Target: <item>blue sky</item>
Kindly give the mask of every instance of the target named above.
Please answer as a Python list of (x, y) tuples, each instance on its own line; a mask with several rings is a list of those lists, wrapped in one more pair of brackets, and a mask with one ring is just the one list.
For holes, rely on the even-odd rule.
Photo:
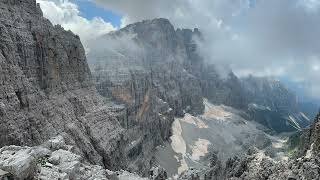
[(120, 26), (121, 22), (121, 15), (117, 14), (116, 13), (106, 9), (98, 6), (93, 2), (89, 0), (74, 0), (73, 2), (77, 4), (81, 13), (81, 17), (82, 16), (88, 19), (91, 19), (95, 17), (99, 17), (103, 18), (106, 22), (110, 22), (113, 26), (118, 27)]

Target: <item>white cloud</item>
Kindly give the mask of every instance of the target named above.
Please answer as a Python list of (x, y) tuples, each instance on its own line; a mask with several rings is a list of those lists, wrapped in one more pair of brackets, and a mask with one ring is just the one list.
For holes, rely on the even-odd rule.
[(87, 45), (88, 41), (97, 37), (103, 34), (105, 34), (116, 29), (111, 23), (104, 21), (101, 17), (96, 17), (90, 20), (85, 18), (81, 16), (77, 5), (67, 0), (37, 0), (43, 12), (45, 17), (49, 19), (53, 24), (59, 24), (67, 30), (70, 30), (79, 35), (85, 47), (88, 48)]
[(319, 70), (315, 64), (320, 64), (320, 42), (318, 39), (320, 32), (320, 0), (253, 0), (236, 0), (135, 0), (134, 3), (129, 0), (94, 0), (95, 2), (124, 16), (123, 24), (126, 24), (146, 19), (158, 18), (159, 17), (167, 18), (177, 27), (184, 27), (189, 28), (198, 27), (203, 33), (206, 41), (200, 46), (200, 51), (206, 60), (222, 66), (229, 66), (238, 74), (243, 75), (252, 74), (262, 76), (285, 76), (302, 81), (306, 81), (306, 84), (310, 84), (310, 94), (320, 97), (320, 93)]
[[(250, 6), (251, 0), (149, 0), (109, 0), (92, 0), (98, 4), (122, 15), (121, 27), (133, 22), (160, 17), (167, 18), (173, 23), (175, 27), (190, 28), (198, 27), (204, 35), (206, 41), (200, 45), (200, 52), (206, 60), (225, 67), (232, 68), (237, 74), (242, 76), (252, 74), (259, 76), (286, 76), (305, 84), (309, 84), (310, 94), (320, 97), (320, 82), (318, 82), (320, 63), (320, 42), (317, 38), (320, 33), (320, 25), (318, 21), (320, 17), (320, 1), (316, 0), (255, 0), (254, 6)], [(116, 29), (109, 23), (98, 17), (89, 20), (81, 16), (77, 5), (68, 0), (37, 0), (40, 4), (45, 16), (55, 24), (61, 24), (64, 28), (74, 32), (80, 36), (87, 49), (90, 40)]]

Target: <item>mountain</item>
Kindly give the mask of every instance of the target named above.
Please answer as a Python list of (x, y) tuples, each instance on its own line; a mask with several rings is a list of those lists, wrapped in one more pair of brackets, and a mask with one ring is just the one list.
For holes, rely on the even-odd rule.
[[(125, 138), (131, 143), (125, 150), (124, 154), (128, 161), (128, 170), (144, 174), (159, 161), (153, 157), (157, 147), (171, 140), (173, 131), (172, 123), (175, 122), (175, 117), (184, 117), (186, 112), (195, 117), (201, 116), (204, 112), (203, 98), (207, 98), (210, 103), (240, 110), (239, 117), (231, 120), (237, 122), (240, 117), (248, 124), (258, 122), (267, 128), (259, 127), (255, 132), (264, 135), (263, 131), (284, 132), (299, 131), (310, 123), (304, 114), (299, 111), (296, 95), (278, 81), (268, 78), (259, 78), (255, 77), (239, 78), (231, 72), (225, 77), (220, 76), (214, 65), (205, 62), (198, 52), (198, 42), (205, 38), (198, 29), (175, 29), (167, 19), (159, 19), (147, 20), (129, 25), (117, 31), (102, 36), (89, 43), (88, 60), (99, 94), (103, 96), (106, 103), (118, 108), (118, 111), (122, 113), (120, 120), (122, 127), (126, 129)], [(239, 150), (242, 154), (250, 143), (245, 143), (243, 138), (239, 138), (237, 143), (244, 144), (239, 146)], [(221, 143), (216, 140), (220, 138), (212, 138), (210, 143), (227, 144), (220, 137)], [(200, 139), (203, 132), (192, 134)], [(236, 131), (243, 126), (230, 126)], [(243, 136), (232, 134), (236, 139)], [(227, 129), (228, 125), (223, 125), (221, 129)], [(238, 151), (232, 151), (229, 155), (238, 153)], [(256, 138), (252, 133), (249, 137)], [(272, 141), (267, 136), (266, 141)], [(173, 152), (170, 148), (166, 152)], [(219, 126), (210, 128), (214, 130)], [(194, 146), (193, 142), (188, 146)], [(186, 133), (185, 137), (191, 135)], [(249, 142), (257, 142), (253, 140)]]
[[(306, 122), (295, 101), (295, 96), (278, 82), (256, 78), (240, 79), (231, 72), (224, 78), (216, 70), (214, 65), (207, 64), (198, 53), (198, 42), (205, 38), (198, 29), (175, 29), (167, 19), (158, 19), (142, 21), (102, 36), (91, 42), (87, 54), (92, 73), (89, 67), (84, 49), (78, 36), (58, 25), (54, 26), (43, 16), (40, 8), (35, 0), (0, 0), (0, 143), (0, 177), (12, 177), (16, 179), (39, 178), (50, 179), (55, 178), (84, 179), (141, 178), (136, 174), (129, 173), (125, 170), (158, 179), (167, 177), (165, 170), (159, 167), (155, 154), (161, 145), (166, 145), (176, 133), (177, 122), (183, 121), (182, 127), (190, 127), (190, 132), (186, 135), (193, 137), (188, 146), (190, 152), (194, 142), (199, 145), (193, 158), (198, 159), (203, 155), (202, 147), (208, 141), (193, 141), (198, 138), (204, 139), (203, 132), (215, 131), (210, 138), (210, 143), (216, 143), (227, 148), (235, 144), (236, 150), (229, 148), (225, 156), (242, 154), (249, 145), (260, 143), (263, 148), (269, 146), (273, 139), (265, 134), (266, 130), (261, 124), (273, 131), (290, 131), (304, 127)], [(313, 125), (302, 142), (307, 149), (310, 144), (317, 144), (317, 125)], [(192, 117), (198, 126), (210, 127), (199, 130), (188, 117)], [(213, 152), (210, 159), (217, 160), (221, 157)], [(228, 121), (219, 122), (221, 115)], [(226, 136), (219, 136), (218, 130), (222, 131)], [(232, 168), (233, 161), (227, 161)], [(231, 115), (226, 119), (225, 114)]]
[(299, 108), (299, 103), (295, 94), (278, 81), (270, 78), (259, 78), (251, 76), (246, 78), (239, 78), (231, 72), (225, 77), (220, 75), (214, 65), (206, 63), (198, 52), (198, 45), (204, 38), (199, 30), (179, 29), (175, 30), (169, 21), (165, 19), (153, 19), (131, 24), (124, 28), (101, 37), (93, 41), (89, 46), (91, 47), (88, 56), (89, 61), (97, 86), (98, 92), (107, 99), (115, 100), (129, 108), (129, 115), (135, 120), (138, 110), (141, 106), (146, 93), (151, 88), (158, 92), (156, 96), (166, 102), (173, 110), (175, 116), (182, 116), (184, 111), (193, 114), (200, 114), (203, 110), (202, 97), (206, 98), (213, 103), (219, 105), (225, 105), (246, 111), (250, 119), (254, 120), (277, 132), (299, 131), (308, 125), (313, 117), (307, 117), (311, 113), (306, 110), (307, 116)]
[(126, 129), (127, 134), (126, 137), (131, 143), (125, 150), (126, 155), (131, 163), (129, 169), (135, 171), (148, 171), (156, 147), (167, 141), (171, 133), (171, 126), (175, 116), (181, 116), (186, 112), (193, 114), (197, 114), (202, 112), (204, 108), (201, 92), (200, 83), (190, 70), (186, 69), (191, 63), (191, 59), (195, 55), (189, 50), (192, 45), (191, 38), (193, 34), (198, 35), (198, 30), (175, 30), (169, 21), (165, 19), (156, 19), (141, 22), (130, 25), (118, 31), (106, 35), (94, 41), (88, 54), (89, 63), (91, 63), (92, 71), (98, 92), (105, 97), (105, 101), (123, 107), (124, 115), (122, 121), (122, 127)]
[(74, 146), (74, 151), (84, 157), (89, 162), (111, 168), (120, 168), (124, 166), (121, 153), (123, 138), (123, 131), (116, 117), (102, 101), (95, 88), (87, 62), (84, 50), (79, 38), (70, 31), (66, 31), (60, 26), (53, 26), (48, 20), (43, 17), (40, 7), (35, 0), (22, 1), (12, 0), (0, 0), (0, 101), (0, 147), (7, 145), (34, 146), (42, 143), (57, 135), (63, 135), (67, 143)]

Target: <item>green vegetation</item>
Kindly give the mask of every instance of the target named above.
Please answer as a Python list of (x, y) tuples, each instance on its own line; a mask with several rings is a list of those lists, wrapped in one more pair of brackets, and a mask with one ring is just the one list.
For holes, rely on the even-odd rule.
[(300, 137), (302, 133), (303, 132), (297, 132), (295, 133), (290, 136), (289, 137), (288, 141), (287, 142), (287, 151), (286, 151), (289, 156), (293, 156), (297, 152), (299, 144), (300, 144)]

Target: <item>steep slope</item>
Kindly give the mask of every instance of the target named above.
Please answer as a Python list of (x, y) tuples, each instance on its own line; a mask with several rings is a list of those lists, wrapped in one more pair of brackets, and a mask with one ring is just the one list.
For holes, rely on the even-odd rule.
[(186, 112), (193, 114), (201, 113), (204, 108), (202, 101), (200, 82), (186, 67), (193, 67), (192, 62), (186, 62), (193, 54), (189, 51), (192, 35), (198, 33), (197, 31), (183, 30), (175, 31), (173, 27), (167, 19), (156, 19), (133, 24), (126, 27), (120, 30), (106, 35), (92, 42), (88, 56), (97, 85), (98, 92), (105, 97), (105, 101), (114, 103), (123, 106), (124, 116), (122, 125), (126, 130), (128, 139), (131, 144), (126, 150), (128, 159), (133, 162), (129, 169), (136, 171), (146, 171), (150, 166), (150, 160), (154, 153), (155, 147), (162, 144), (170, 137), (171, 126), (175, 116), (181, 116)]
[[(260, 151), (254, 152), (250, 154), (246, 157), (240, 160), (235, 161), (233, 160), (229, 161), (229, 166), (227, 166), (226, 175), (227, 179), (277, 179), (281, 180), (290, 179), (304, 179), (308, 180), (319, 179), (320, 175), (320, 165), (319, 146), (320, 142), (319, 135), (319, 127), (320, 115), (318, 115), (310, 129), (305, 130), (304, 134), (301, 138), (300, 152), (296, 158), (295, 156), (292, 160), (286, 161), (275, 161)], [(239, 167), (241, 164), (243, 168), (235, 174), (234, 167)]]
[(96, 92), (87, 63), (84, 50), (78, 36), (64, 30), (59, 26), (53, 26), (47, 19), (43, 18), (41, 10), (34, 0), (23, 1), (11, 0), (0, 0), (0, 133), (0, 146), (9, 145), (37, 145), (61, 133), (68, 143), (75, 146), (76, 151), (92, 163), (103, 165), (110, 168), (123, 167), (125, 159), (121, 158), (123, 138), (122, 134), (123, 130), (115, 117), (101, 101), (99, 96)]
[(180, 177), (180, 179), (195, 179), (218, 180), (248, 180), (255, 179), (278, 180), (315, 180), (319, 179), (320, 175), (319, 136), (319, 124), (320, 116), (319, 114), (311, 128), (304, 131), (304, 135), (301, 138), (300, 153), (289, 159), (282, 159), (278, 160), (271, 158), (269, 154), (265, 151), (254, 148), (250, 148), (245, 156), (236, 156), (229, 159), (224, 163), (215, 155), (212, 156), (209, 170), (191, 169), (183, 173)]
[(302, 155), (306, 153), (311, 147), (315, 154), (319, 154), (320, 150), (320, 112), (316, 117), (316, 118), (313, 124), (308, 129), (304, 130), (301, 139), (299, 149), (299, 154)]
[(269, 78), (259, 78), (251, 76), (247, 78), (241, 79), (244, 92), (243, 97), (247, 98), (248, 106), (248, 112), (252, 119), (254, 119), (265, 126), (277, 132), (300, 131), (311, 123), (310, 120), (315, 117), (308, 117), (303, 113), (299, 107), (298, 97), (291, 91), (287, 88), (279, 81)]
[(164, 147), (159, 147), (156, 154), (157, 159), (160, 165), (166, 169), (169, 176), (177, 175), (182, 173), (189, 168), (206, 169), (210, 169), (210, 164), (211, 160), (214, 156), (222, 162), (224, 162), (229, 158), (235, 156), (242, 156), (251, 146), (255, 146), (266, 151), (274, 157), (279, 157), (278, 153), (284, 149), (282, 141), (279, 137), (271, 136), (265, 133), (263, 127), (253, 121), (249, 121), (241, 117), (244, 112), (225, 106), (216, 106), (205, 100), (206, 109), (203, 115), (194, 116), (187, 114), (182, 118), (176, 118), (172, 127), (172, 131), (171, 142), (166, 144)]

